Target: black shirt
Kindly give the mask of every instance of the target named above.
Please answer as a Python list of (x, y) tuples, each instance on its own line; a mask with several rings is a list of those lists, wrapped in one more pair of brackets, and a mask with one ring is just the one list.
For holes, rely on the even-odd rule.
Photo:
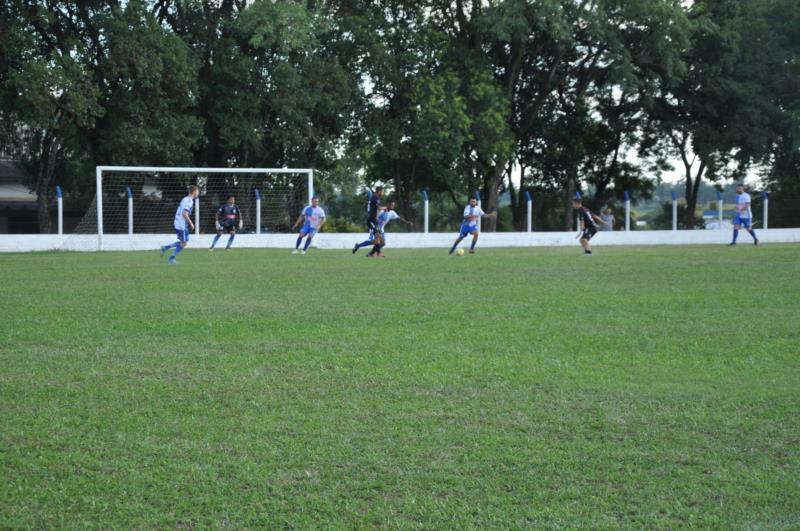
[(591, 227), (596, 228), (597, 226), (593, 218), (591, 211), (584, 207), (580, 207), (578, 210), (578, 214), (580, 218), (584, 221), (584, 227)]
[(240, 211), (237, 205), (231, 205), (226, 202), (219, 207), (218, 211), (219, 219), (220, 223), (227, 224), (231, 224), (235, 223), (236, 219), (240, 215)]
[(369, 197), (368, 208), (368, 218), (376, 221), (380, 205), (380, 200), (377, 194), (373, 194)]

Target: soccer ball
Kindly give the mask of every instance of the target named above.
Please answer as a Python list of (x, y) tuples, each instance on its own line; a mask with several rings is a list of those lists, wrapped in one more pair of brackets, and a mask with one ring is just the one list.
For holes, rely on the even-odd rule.
[(466, 253), (465, 252), (463, 248), (459, 248), (456, 252), (456, 253), (458, 256), (462, 256)]

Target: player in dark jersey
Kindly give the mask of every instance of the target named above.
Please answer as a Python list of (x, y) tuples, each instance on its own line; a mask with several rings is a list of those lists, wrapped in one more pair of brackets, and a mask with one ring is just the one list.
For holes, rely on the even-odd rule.
[(235, 197), (231, 195), (228, 197), (227, 201), (220, 206), (216, 214), (216, 224), (217, 233), (209, 250), (213, 251), (216, 244), (225, 231), (230, 235), (226, 246), (226, 250), (230, 250), (235, 237), (237, 227), (241, 229), (243, 222), (241, 212), (235, 201)]
[(582, 205), (582, 200), (576, 197), (573, 201), (573, 208), (577, 211), (580, 222), (580, 231), (576, 237), (580, 237), (580, 241), (586, 256), (591, 256), (592, 252), (589, 243), (593, 236), (597, 233), (598, 229), (597, 223), (606, 224), (606, 222), (599, 216), (593, 213)]
[[(380, 252), (380, 248), (385, 244), (380, 230), (380, 224), (378, 218), (382, 210), (386, 208), (380, 204), (384, 193), (384, 187), (378, 186), (369, 198), (368, 204), (366, 224), (370, 238), (373, 244), (373, 248), (367, 256), (372, 256), (376, 255)], [(351, 252), (356, 253), (360, 244), (356, 244)]]

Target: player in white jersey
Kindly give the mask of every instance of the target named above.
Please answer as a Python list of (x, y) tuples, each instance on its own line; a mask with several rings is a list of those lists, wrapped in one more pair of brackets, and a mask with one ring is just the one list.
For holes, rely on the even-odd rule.
[(736, 245), (739, 231), (742, 226), (750, 233), (753, 238), (754, 244), (758, 246), (759, 242), (752, 227), (752, 222), (751, 199), (750, 195), (745, 192), (744, 184), (737, 184), (736, 189), (736, 203), (735, 205), (736, 211), (733, 222), (734, 227), (733, 232), (733, 238), (730, 244), (732, 246)]
[(190, 230), (194, 230), (195, 226), (191, 219), (194, 204), (194, 200), (199, 194), (199, 189), (195, 186), (189, 186), (188, 195), (182, 199), (177, 209), (174, 219), (174, 226), (178, 240), (170, 245), (161, 246), (161, 257), (165, 254), (168, 249), (172, 248), (174, 250), (168, 261), (171, 264), (176, 264), (176, 257), (188, 244)]
[(473, 197), (469, 199), (469, 203), (465, 208), (462, 223), (459, 234), (448, 254), (453, 254), (461, 241), (469, 235), (473, 235), (469, 253), (474, 254), (479, 234), (478, 225), (478, 220), (482, 217), (496, 217), (496, 212), (486, 214), (477, 204), (477, 199)]
[[(305, 207), (292, 228), (294, 231), (302, 222), (302, 227), (298, 236), (295, 249), (291, 254), (305, 254), (314, 236), (322, 227), (326, 221), (326, 216), (324, 210), (319, 205), (319, 198), (314, 196), (310, 204)], [(302, 251), (298, 250), (304, 236), (306, 241)]]
[[(357, 252), (359, 248), (374, 245), (373, 250), (368, 253), (366, 257), (383, 257), (382, 249), (386, 244), (385, 228), (391, 221), (396, 219), (408, 225), (412, 223), (404, 219), (396, 213), (394, 201), (390, 201), (385, 205), (385, 209), (381, 211), (377, 218), (378, 224), (374, 235), (371, 233), (368, 239), (354, 246), (353, 253)], [(377, 236), (380, 236), (380, 243), (377, 243)]]

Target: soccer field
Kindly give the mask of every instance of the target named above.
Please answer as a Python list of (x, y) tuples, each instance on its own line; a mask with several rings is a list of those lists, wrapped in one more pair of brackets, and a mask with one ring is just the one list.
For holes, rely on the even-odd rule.
[(281, 250), (185, 251), (174, 268), (153, 253), (59, 253), (0, 255), (2, 314), (0, 321), (0, 399), (4, 424), (0, 434), (0, 526), (9, 527), (289, 526), (427, 528), (478, 527), (799, 527), (800, 514), (800, 245), (598, 248), (591, 259), (576, 248), (480, 249), (475, 256), (450, 257), (445, 250), (387, 250), (388, 258), (369, 260), (346, 251), (311, 251), (304, 257)]

